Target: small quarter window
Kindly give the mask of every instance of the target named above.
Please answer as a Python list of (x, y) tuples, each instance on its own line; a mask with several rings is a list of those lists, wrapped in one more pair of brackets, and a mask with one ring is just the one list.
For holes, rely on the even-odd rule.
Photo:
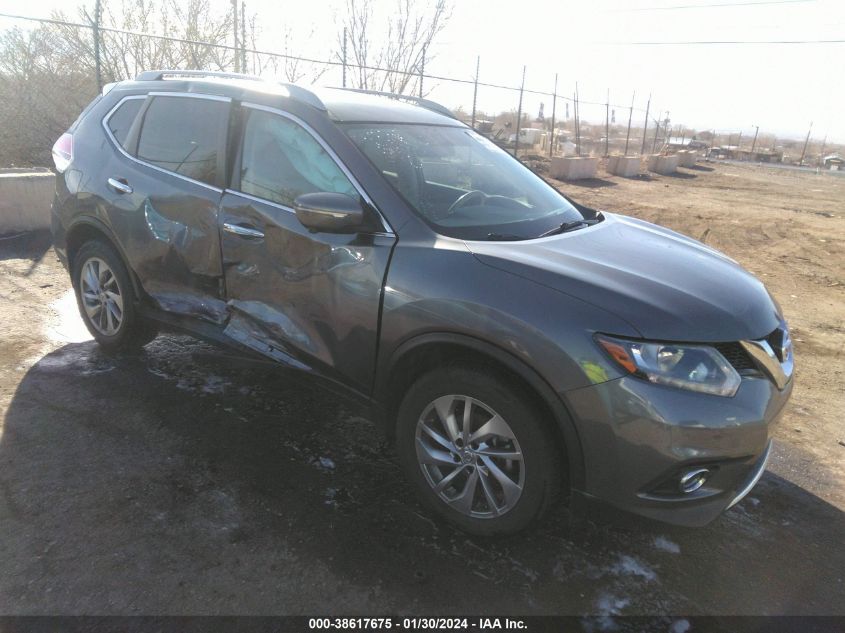
[(217, 185), (218, 156), (223, 147), (227, 128), (229, 103), (216, 100), (188, 97), (155, 97), (146, 111), (140, 136), (137, 155), (138, 159), (187, 177), (213, 185)]
[(327, 192), (344, 194), (357, 198), (359, 194), (341, 169), (311, 134), (295, 122), (278, 115), (258, 110), (252, 110), (249, 115), (244, 135), (240, 177), (240, 191), (292, 208), (296, 196), (306, 193)]
[(143, 97), (136, 99), (129, 99), (123, 102), (113, 113), (109, 118), (107, 124), (114, 138), (122, 147), (126, 148), (126, 140), (132, 125), (144, 101)]

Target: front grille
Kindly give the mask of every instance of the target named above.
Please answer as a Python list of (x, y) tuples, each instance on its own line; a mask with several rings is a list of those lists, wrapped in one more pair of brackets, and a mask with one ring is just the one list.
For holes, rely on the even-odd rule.
[(756, 369), (756, 366), (751, 358), (738, 342), (731, 342), (727, 343), (720, 343), (713, 345), (737, 371)]
[(775, 353), (779, 361), (784, 362), (783, 353), (784, 341), (788, 336), (786, 329), (777, 328), (767, 336), (765, 340), (767, 341), (772, 349)]

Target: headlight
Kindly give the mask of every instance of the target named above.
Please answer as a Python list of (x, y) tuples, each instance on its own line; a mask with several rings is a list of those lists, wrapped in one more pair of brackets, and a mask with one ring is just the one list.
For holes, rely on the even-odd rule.
[(597, 335), (596, 340), (622, 368), (632, 374), (652, 382), (709, 394), (730, 397), (736, 393), (741, 381), (739, 374), (715, 348), (707, 346), (633, 341)]

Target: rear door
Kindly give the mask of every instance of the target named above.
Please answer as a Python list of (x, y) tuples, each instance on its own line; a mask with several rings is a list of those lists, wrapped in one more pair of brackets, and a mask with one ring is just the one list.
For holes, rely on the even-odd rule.
[(293, 210), (294, 199), (303, 193), (324, 192), (341, 193), (366, 200), (366, 194), (319, 136), (301, 120), (286, 112), (244, 104), (241, 143), (231, 189), (225, 192), (221, 205), (221, 237), (225, 276), (231, 316), (226, 333), (239, 342), (285, 364), (336, 379), (365, 393), (369, 392), (373, 376), (383, 282), (394, 240), (372, 207), (372, 230), (342, 234), (311, 232), (300, 223)]
[(109, 165), (105, 175), (110, 198), (110, 222), (145, 290), (161, 309), (218, 323), (224, 322), (226, 314), (222, 288), (222, 269), (217, 217), (224, 184), (226, 143), (231, 105), (229, 98), (209, 95), (174, 93), (152, 93), (147, 97), (128, 132), (121, 132), (121, 118), (138, 105), (132, 97), (118, 105), (104, 123), (121, 153)]

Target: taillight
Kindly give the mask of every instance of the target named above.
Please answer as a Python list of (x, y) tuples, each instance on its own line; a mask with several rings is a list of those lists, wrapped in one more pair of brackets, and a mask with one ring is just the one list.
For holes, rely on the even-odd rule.
[(69, 133), (64, 133), (59, 138), (54, 145), (52, 149), (52, 155), (56, 168), (59, 173), (63, 173), (69, 166), (73, 158), (73, 136)]

